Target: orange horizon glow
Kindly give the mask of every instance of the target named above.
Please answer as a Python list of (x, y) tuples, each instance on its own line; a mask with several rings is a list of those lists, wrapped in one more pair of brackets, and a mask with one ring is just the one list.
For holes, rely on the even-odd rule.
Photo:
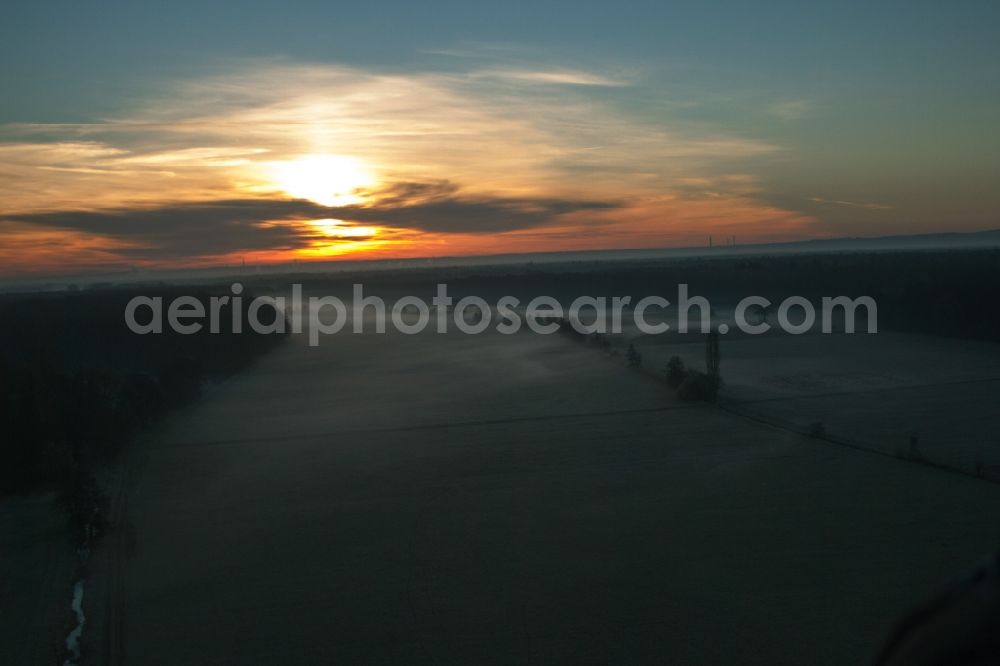
[[(714, 235), (717, 241), (735, 234), (741, 242), (777, 242), (804, 238), (802, 232), (812, 220), (775, 208), (760, 210), (754, 203), (736, 200), (729, 202), (662, 202), (651, 210), (625, 211), (628, 232), (609, 237), (603, 225), (571, 224), (494, 235), (471, 233), (432, 233), (390, 229), (333, 219), (279, 221), (271, 223), (305, 229), (311, 240), (306, 247), (282, 249), (237, 251), (182, 261), (163, 261), (138, 258), (127, 262), (115, 260), (115, 251), (132, 248), (110, 239), (93, 238), (84, 234), (49, 231), (23, 238), (19, 246), (0, 250), (0, 263), (8, 266), (22, 264), (25, 274), (50, 272), (59, 268), (84, 269), (91, 267), (128, 267), (145, 269), (194, 268), (247, 264), (262, 265), (338, 261), (410, 259), (535, 253), (707, 246), (709, 236)], [(722, 210), (731, 217), (726, 223), (707, 225), (700, 223), (697, 231), (665, 236), (661, 219), (670, 217), (680, 221), (697, 220), (708, 212)], [(772, 233), (764, 238), (749, 236), (746, 232), (755, 225), (766, 225)], [(67, 256), (81, 258), (80, 262), (67, 262)]]
[[(340, 67), (262, 67), (176, 90), (129, 119), (83, 128), (39, 128), (45, 132), (66, 132), (65, 141), (32, 140), (30, 127), (19, 141), (0, 143), (0, 159), (9, 178), (0, 182), (0, 274), (30, 274), (115, 266), (150, 268), (407, 258), (707, 245), (708, 235), (738, 236), (742, 242), (806, 239), (819, 235), (813, 216), (760, 201), (755, 176), (724, 165), (780, 150), (757, 140), (660, 128), (622, 117), (615, 109), (560, 94), (569, 85), (605, 85), (601, 79), (526, 73), (504, 82), (503, 95), (516, 97), (521, 86), (524, 94), (509, 112), (460, 79), (435, 76), (374, 76)], [(214, 202), (242, 204), (232, 220), (190, 219), (178, 231), (149, 225), (171, 225), (170, 207), (194, 206), (210, 211)], [(215, 90), (237, 90), (251, 97), (214, 114), (202, 111), (200, 91), (204, 84)], [(315, 205), (285, 218), (241, 217), (255, 203), (306, 201)], [(552, 99), (531, 94), (538, 85), (551, 86)], [(261, 249), (260, 239), (274, 237), (276, 247)], [(45, 217), (66, 212), (67, 224)], [(197, 250), (203, 225), (206, 251)], [(452, 218), (438, 221), (431, 217), (438, 211)], [(111, 211), (111, 218), (93, 221), (103, 211)]]

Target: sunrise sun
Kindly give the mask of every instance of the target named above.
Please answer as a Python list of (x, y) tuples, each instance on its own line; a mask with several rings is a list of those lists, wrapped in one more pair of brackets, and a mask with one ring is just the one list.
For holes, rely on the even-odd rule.
[(325, 206), (341, 206), (354, 204), (363, 201), (358, 191), (373, 185), (374, 179), (371, 170), (359, 160), (348, 156), (324, 154), (312, 154), (288, 161), (275, 162), (270, 165), (271, 176), (276, 186), (291, 196), (312, 201)]

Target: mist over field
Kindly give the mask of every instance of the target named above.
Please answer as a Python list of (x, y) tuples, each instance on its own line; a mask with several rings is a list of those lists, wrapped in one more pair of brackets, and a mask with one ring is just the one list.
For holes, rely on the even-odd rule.
[(995, 0), (747, 1), (321, 2), (317, 0), (36, 2), (8, 0), (0, 17), (0, 666), (243, 665), (774, 665), (977, 666), (1000, 663), (1000, 137), (1000, 4)]
[[(1000, 348), (976, 295), (995, 288), (995, 250), (948, 253), (721, 257), (411, 269), (329, 275), (235, 275), (221, 284), (193, 287), (133, 286), (5, 297), (5, 318), (54, 331), (44, 340), (7, 333), (5, 369), (25, 368), (27, 389), (8, 383), (8, 397), (44, 411), (48, 438), (69, 448), (32, 457), (12, 439), (4, 453), (38, 478), (10, 477), (22, 491), (3, 502), (5, 569), (20, 572), (5, 599), (5, 661), (32, 663), (59, 639), (65, 586), (83, 576), (84, 662), (164, 664), (295, 660), (302, 663), (732, 663), (856, 663), (872, 659), (905, 612), (990, 556), (1000, 538), (996, 399), (1000, 384)], [(311, 297), (337, 296), (350, 305), (355, 283), (391, 306), (406, 295), (430, 300), (441, 282), (455, 298), (551, 295), (565, 306), (580, 295), (674, 295), (680, 275), (711, 302), (710, 327), (730, 322), (739, 297), (764, 293), (777, 304), (792, 293), (814, 298), (835, 284), (853, 298), (876, 286), (877, 313), (860, 317), (852, 335), (837, 318), (831, 332), (786, 333), (777, 326), (763, 334), (717, 334), (719, 389), (709, 398), (694, 389), (710, 375), (704, 332), (678, 333), (676, 311), (650, 308), (648, 322), (672, 324), (665, 334), (642, 334), (627, 307), (621, 332), (580, 334), (564, 318), (551, 334), (460, 331), (451, 305), (448, 331), (399, 332), (370, 305), (356, 334), (351, 306), (343, 329), (311, 345), (308, 332), (252, 336), (238, 359), (217, 334), (138, 336), (125, 329), (120, 313), (135, 295), (230, 297), (236, 280), (246, 296), (290, 296), (298, 283), (306, 311)], [(59, 394), (98, 391), (113, 396), (107, 405), (94, 398), (85, 421), (59, 406)], [(913, 277), (933, 267), (942, 284), (968, 283), (969, 299), (934, 300), (936, 286)], [(78, 530), (83, 511), (85, 560), (67, 553), (60, 515)], [(48, 600), (32, 613), (14, 612), (28, 598)], [(48, 486), (70, 506), (54, 511)], [(55, 416), (69, 422), (63, 435), (51, 430)], [(469, 325), (484, 317), (475, 309), (460, 314)], [(36, 356), (35, 350), (62, 349), (62, 356)]]

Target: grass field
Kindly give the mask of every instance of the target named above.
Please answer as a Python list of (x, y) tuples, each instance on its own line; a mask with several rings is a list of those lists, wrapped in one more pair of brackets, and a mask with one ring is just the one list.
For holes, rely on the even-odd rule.
[(138, 478), (129, 495), (128, 518), (135, 530), (134, 551), (122, 561), (123, 648), (129, 662), (149, 664), (294, 661), (298, 663), (680, 663), (841, 664), (867, 661), (889, 625), (908, 605), (989, 554), (997, 543), (1000, 493), (993, 484), (789, 434), (710, 407), (676, 404), (656, 381), (623, 369), (619, 361), (554, 336), (337, 335), (315, 350), (298, 337), (218, 389), (141, 450)]

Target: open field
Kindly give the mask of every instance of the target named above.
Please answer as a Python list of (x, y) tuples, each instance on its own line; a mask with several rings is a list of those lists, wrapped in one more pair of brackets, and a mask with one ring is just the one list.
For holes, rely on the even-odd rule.
[[(892, 455), (909, 455), (910, 435), (917, 435), (919, 456), (973, 473), (996, 474), (1000, 469), (1000, 414), (995, 407), (1000, 401), (1000, 345), (989, 342), (950, 339), (883, 331), (877, 334), (831, 335), (810, 334), (797, 336), (779, 334), (722, 339), (724, 403), (741, 413), (802, 428), (821, 422), (827, 434)], [(696, 336), (684, 343), (676, 336), (633, 338), (648, 368), (663, 368), (671, 356), (678, 355), (693, 367), (704, 367), (704, 342)]]
[[(996, 342), (971, 339), (990, 325), (980, 304), (967, 294), (921, 320), (903, 284), (881, 283), (879, 335), (725, 335), (721, 343), (724, 389), (720, 406), (678, 402), (659, 374), (675, 353), (693, 368), (705, 367), (704, 336), (642, 336), (632, 327), (607, 339), (613, 353), (573, 335), (432, 333), (408, 335), (341, 332), (310, 348), (304, 335), (234, 346), (227, 340), (163, 344), (122, 331), (118, 291), (12, 297), (10, 302), (68, 317), (76, 326), (42, 324), (6, 329), (5, 362), (19, 371), (5, 406), (13, 419), (45, 413), (18, 408), (20, 396), (40, 396), (29, 359), (48, 357), (42, 377), (73, 377), (68, 394), (98, 396), (131, 418), (132, 384), (171, 390), (151, 394), (149, 427), (102, 431), (78, 426), (103, 422), (99, 412), (74, 412), (75, 398), (46, 404), (86, 452), (123, 450), (124, 462), (109, 454), (87, 467), (109, 492), (111, 528), (86, 565), (84, 663), (622, 663), (867, 663), (890, 624), (914, 603), (995, 552), (1000, 542), (1000, 450), (996, 441), (1000, 359)], [(711, 280), (749, 276), (775, 284), (803, 269), (811, 298), (829, 288), (827, 266), (872, 266), (877, 278), (891, 261), (983, 270), (989, 257), (926, 257), (770, 259), (766, 270), (746, 260), (511, 269), (501, 267), (304, 278), (309, 292), (349, 299), (353, 281), (390, 302), (403, 295), (433, 296), (436, 281), (448, 281), (454, 297), (554, 294), (565, 303), (580, 294), (671, 294), (671, 279), (689, 270)], [(67, 523), (38, 474), (23, 494), (6, 496), (0, 509), (5, 577), (3, 661), (55, 659), (70, 626), (69, 598), (77, 568)], [(60, 433), (15, 420), (30, 437), (6, 439), (8, 452), (42, 453)], [(734, 292), (691, 289), (711, 299), (715, 324), (730, 320)], [(933, 337), (919, 322), (942, 325), (952, 316), (968, 339)], [(266, 275), (246, 282), (248, 291), (286, 293), (289, 283)], [(623, 357), (630, 341), (640, 350), (644, 372), (629, 371)], [(109, 370), (105, 392), (88, 390), (89, 372)], [(171, 363), (193, 353), (217, 373)], [(814, 423), (823, 423), (826, 440), (801, 436)], [(113, 379), (123, 372), (153, 379), (124, 384)], [(198, 288), (209, 294), (229, 290), (226, 284)], [(107, 305), (96, 315), (88, 299)]]
[(803, 438), (706, 407), (676, 404), (654, 380), (624, 370), (617, 361), (557, 337), (481, 335), (336, 335), (314, 350), (295, 337), (246, 373), (222, 385), (139, 452), (137, 481), (130, 491), (127, 517), (135, 529), (134, 550), (124, 561), (122, 658), (131, 663), (154, 664), (271, 662), (341, 663), (856, 663), (868, 660), (891, 621), (907, 606), (989, 554), (1000, 538), (998, 486), (978, 480)]

